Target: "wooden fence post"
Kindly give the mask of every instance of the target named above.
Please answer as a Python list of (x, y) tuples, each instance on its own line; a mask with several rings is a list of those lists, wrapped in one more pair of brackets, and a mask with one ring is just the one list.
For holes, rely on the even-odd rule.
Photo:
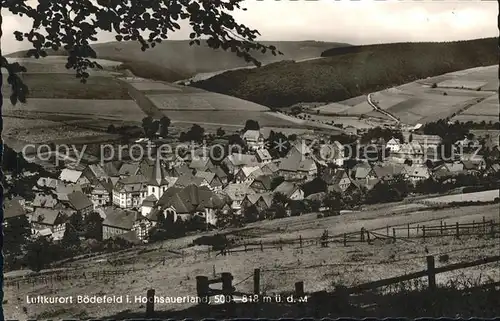
[(394, 228), (392, 229), (393, 233), (393, 243), (397, 242), (396, 241), (396, 229)]
[(482, 233), (485, 234), (486, 228), (486, 220), (484, 215), (483, 218), (482, 216), (483, 222)]
[(494, 222), (492, 219), (490, 222), (490, 229), (491, 237), (494, 237), (495, 235), (495, 231)]
[(299, 236), (300, 248), (302, 248), (302, 238), (300, 234)]
[(410, 224), (408, 224), (407, 227), (407, 237), (410, 238)]
[(459, 228), (459, 224), (460, 223), (456, 222), (456, 238), (458, 239), (460, 237)]
[(247, 245), (245, 242), (244, 247), (244, 251), (247, 252)]
[(216, 268), (214, 264), (213, 267), (213, 277), (216, 277)]
[(425, 231), (425, 226), (426, 225), (422, 226), (422, 231), (423, 239), (425, 242), (426, 232), (425, 234), (426, 229)]
[(443, 232), (443, 222), (441, 219), (440, 224), (440, 233), (442, 236)]
[(420, 224), (417, 224), (416, 231), (417, 237), (418, 235), (420, 226), (418, 225)]
[(446, 233), (447, 236), (448, 234), (447, 226), (446, 222), (442, 223), (444, 224), (444, 230)]
[(362, 227), (360, 231), (360, 241), (363, 242), (364, 242), (364, 227)]
[(389, 227), (390, 226), (386, 225), (386, 235), (389, 236)]
[(300, 281), (295, 283), (295, 293), (296, 299), (300, 298), (304, 296), (304, 282), (302, 281)]
[(372, 244), (371, 241), (370, 236), (370, 232), (368, 231), (366, 231), (367, 238), (367, 242), (368, 244)]
[(348, 234), (344, 233), (343, 244), (344, 242), (344, 247), (348, 246), (347, 245), (347, 235)]
[[(222, 286), (222, 293), (224, 296), (224, 301), (227, 305), (230, 316), (233, 314), (234, 310), (234, 305), (235, 301), (233, 299), (233, 294), (235, 290), (233, 287), (232, 283), (233, 277), (231, 273), (227, 272), (223, 272), (222, 274), (221, 272)], [(229, 303), (228, 301), (229, 298)]]
[(427, 263), (427, 269), (428, 277), (429, 289), (431, 290), (435, 290), (436, 288), (436, 280), (435, 267), (435, 263), (434, 256), (428, 256), (426, 257)]
[(263, 249), (263, 244), (261, 239), (260, 244), (260, 248), (262, 252), (264, 248)]
[(197, 295), (199, 299), (200, 304), (208, 304), (209, 302), (209, 281), (208, 277), (204, 276), (196, 276), (196, 285)]
[[(295, 288), (294, 299), (298, 301), (300, 300), (301, 301), (305, 294), (304, 293), (304, 285), (303, 281), (300, 281), (295, 283)], [(298, 303), (297, 306), (299, 310), (299, 315), (302, 316), (303, 312), (303, 304)]]
[(155, 290), (153, 289), (152, 289), (147, 290), (146, 298), (147, 296), (146, 309), (146, 317), (152, 317), (154, 313), (154, 304)]
[(254, 269), (254, 274), (253, 278), (254, 282), (254, 288), (253, 293), (259, 295), (260, 293), (260, 269)]

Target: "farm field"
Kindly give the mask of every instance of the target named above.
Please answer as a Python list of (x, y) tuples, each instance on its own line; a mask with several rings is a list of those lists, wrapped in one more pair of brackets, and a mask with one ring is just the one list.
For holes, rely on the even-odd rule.
[[(472, 260), (498, 253), (498, 239), (466, 237), (456, 239), (452, 236), (448, 237), (406, 241), (397, 239), (396, 243), (379, 240), (370, 245), (365, 243), (353, 243), (345, 247), (341, 244), (333, 243), (325, 249), (307, 241), (312, 238), (318, 238), (326, 228), (331, 236), (358, 231), (363, 227), (371, 231), (385, 232), (386, 226), (404, 226), (408, 224), (438, 224), (442, 220), (447, 223), (480, 221), (482, 217), (498, 220), (499, 204), (426, 211), (424, 205), (396, 203), (337, 216), (318, 219), (315, 214), (250, 224), (244, 228), (227, 230), (230, 236), (238, 238), (240, 242), (257, 242), (261, 240), (267, 246), (278, 240), (297, 240), (300, 234), (305, 241), (303, 248), (293, 245), (284, 245), (282, 251), (275, 247), (264, 250), (234, 253), (227, 256), (215, 256), (213, 252), (209, 254), (205, 246), (186, 247), (198, 235), (146, 246), (152, 251), (133, 251), (129, 253), (107, 255), (96, 259), (86, 259), (70, 263), (67, 267), (77, 268), (79, 274), (85, 272), (88, 277), (33, 285), (22, 284), (21, 292), (31, 295), (54, 294), (61, 296), (85, 294), (90, 295), (145, 295), (147, 289), (156, 288), (156, 295), (169, 296), (195, 295), (195, 275), (210, 275), (225, 271), (233, 273), (235, 286), (238, 291), (248, 292), (252, 290), (252, 274), (254, 268), (261, 268), (261, 290), (268, 294), (292, 291), (294, 282), (303, 280), (306, 292), (329, 290), (339, 284), (347, 286), (417, 271), (425, 268), (425, 255), (449, 254), (448, 264)], [(6, 287), (4, 311), (7, 318), (25, 319), (30, 318), (46, 319), (72, 316), (89, 317), (109, 317), (125, 310), (133, 312), (144, 312), (145, 306), (139, 303), (104, 305), (74, 305), (54, 304), (49, 307), (36, 305), (27, 305), (27, 315), (23, 311), (23, 298), (18, 299), (15, 287)], [(500, 279), (500, 271), (495, 263), (468, 269), (465, 276)], [(94, 281), (90, 276), (92, 271), (133, 269), (137, 270), (124, 275), (106, 276)], [(161, 311), (186, 309), (189, 303), (170, 305), (156, 305), (156, 309)], [(464, 277), (458, 273), (451, 272), (439, 275), (437, 282), (441, 284), (451, 278)], [(122, 261), (115, 266), (107, 262), (116, 260)], [(176, 255), (170, 250), (181, 251), (184, 255)], [(166, 265), (160, 264), (165, 257)]]
[(8, 99), (4, 99), (3, 105), (3, 109), (6, 115), (9, 115), (9, 112), (32, 112), (43, 113), (48, 115), (53, 114), (56, 116), (62, 116), (67, 115), (75, 117), (79, 117), (85, 119), (99, 119), (130, 120), (140, 121), (145, 115), (133, 100), (107, 100), (103, 99), (99, 100), (73, 99), (57, 99), (31, 98), (24, 104), (18, 104), (13, 106)]
[(161, 110), (185, 110), (194, 111), (198, 110), (229, 111), (234, 111), (235, 113), (239, 111), (247, 111), (254, 112), (269, 111), (269, 108), (251, 102), (220, 94), (207, 92), (201, 92), (199, 93), (184, 93), (174, 94), (176, 93), (147, 95), (148, 98)]
[(482, 121), (483, 120), (487, 122), (492, 121), (498, 121), (498, 116), (500, 112), (500, 108), (499, 99), (498, 93), (490, 96), (477, 104), (472, 106), (451, 120), (455, 120), (459, 119), (462, 121), (467, 121), (469, 116), (471, 118), (470, 120)]
[(422, 200), (422, 202), (432, 203), (439, 204), (445, 204), (453, 202), (468, 202), (466, 201), (474, 202), (481, 201), (483, 202), (492, 201), (496, 198), (500, 198), (500, 190), (491, 190), (479, 192), (469, 193), (436, 197)]
[(231, 127), (242, 128), (245, 126), (245, 122), (250, 119), (258, 121), (260, 126), (277, 127), (306, 127), (303, 125), (297, 124), (281, 118), (270, 112), (246, 111), (235, 112), (227, 110), (192, 112), (169, 110), (162, 110), (163, 113), (171, 119), (173, 124), (182, 123), (186, 123), (190, 126), (195, 123), (202, 126), (209, 125), (213, 125), (219, 127)]
[[(373, 93), (372, 98), (373, 102), (399, 119), (405, 124), (414, 125), (418, 123), (424, 123), (452, 117), (453, 120), (465, 121), (470, 120), (479, 122), (489, 116), (498, 116), (498, 94), (492, 90), (498, 90), (498, 66), (489, 66), (487, 67), (475, 68), (428, 78)], [(366, 102), (362, 102), (344, 111), (347, 115), (363, 115), (367, 117), (381, 117)]]
[(333, 103), (314, 108), (311, 109), (316, 112), (320, 111), (319, 112), (319, 114), (325, 115), (332, 114), (338, 114), (346, 110), (352, 106), (345, 105), (338, 103)]
[[(26, 68), (28, 73), (62, 73), (73, 74), (76, 72), (72, 69), (65, 68), (67, 61), (67, 57), (63, 56), (47, 56), (47, 57), (38, 59), (32, 58), (8, 58), (10, 63), (17, 62)], [(114, 61), (101, 59), (91, 59), (100, 64), (103, 68), (102, 70), (98, 69), (93, 69), (89, 70), (90, 76), (111, 76), (112, 72), (116, 71), (116, 68), (122, 63)]]
[[(127, 87), (112, 77), (108, 76), (104, 76), (92, 75), (88, 80), (86, 84), (82, 84), (79, 79), (76, 78), (74, 74), (62, 73), (24, 73), (21, 77), (24, 82), (29, 88), (28, 98), (42, 98), (65, 99), (110, 99), (124, 100), (131, 99), (128, 94)], [(11, 89), (5, 81), (2, 87), (2, 94), (7, 98), (11, 93)]]

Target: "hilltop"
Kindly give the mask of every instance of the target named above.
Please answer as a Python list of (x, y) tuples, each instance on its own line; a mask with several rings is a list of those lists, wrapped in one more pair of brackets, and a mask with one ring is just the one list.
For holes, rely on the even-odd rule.
[(302, 102), (335, 102), (406, 83), (459, 70), (482, 66), (498, 64), (498, 55), (494, 49), (498, 46), (496, 37), (464, 41), (436, 43), (401, 43), (331, 48), (321, 53), (323, 58), (299, 62), (289, 60), (273, 63), (260, 68), (235, 70), (219, 74), (209, 79), (195, 82), (191, 85), (204, 89), (233, 96), (258, 103), (270, 107), (286, 107)]
[[(216, 50), (209, 48), (204, 41), (198, 46), (189, 46), (189, 40), (172, 40), (163, 42), (155, 47), (142, 52), (139, 44), (135, 42), (111, 42), (95, 44), (92, 46), (97, 53), (98, 58), (103, 59), (122, 62), (121, 69), (128, 69), (139, 77), (170, 82), (189, 78), (199, 73), (207, 73), (253, 65), (230, 52), (226, 52), (220, 49)], [(341, 43), (310, 41), (262, 41), (263, 45), (275, 45), (284, 55), (274, 56), (270, 53), (263, 54), (259, 51), (254, 53), (255, 57), (264, 64), (270, 63), (286, 59), (300, 60), (318, 57), (327, 49), (334, 47), (350, 46), (349, 44)], [(10, 57), (26, 57), (26, 51), (22, 51), (7, 55)], [(63, 55), (63, 52), (48, 52), (49, 55)]]

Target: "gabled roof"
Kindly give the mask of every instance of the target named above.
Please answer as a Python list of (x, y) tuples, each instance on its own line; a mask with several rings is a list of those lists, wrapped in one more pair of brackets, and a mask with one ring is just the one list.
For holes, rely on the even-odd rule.
[(300, 187), (292, 182), (286, 181), (285, 181), (275, 188), (274, 193), (278, 193), (277, 192), (284, 194), (286, 197), (290, 197), (296, 190), (300, 189)]
[(182, 189), (170, 194), (164, 198), (162, 195), (162, 208), (166, 208), (173, 207), (177, 213), (192, 213), (196, 211), (202, 211), (206, 208), (216, 209), (215, 208), (221, 209), (226, 204), (224, 199), (204, 186), (201, 187), (193, 185), (188, 185)]
[(140, 175), (132, 175), (134, 176), (129, 176), (121, 179), (115, 184), (114, 188), (116, 191), (133, 192), (140, 191), (146, 189), (148, 180), (144, 176)]
[(51, 209), (45, 208), (37, 208), (33, 214), (32, 216), (32, 220), (31, 221), (36, 223), (53, 226), (54, 225), (62, 224), (67, 218), (58, 210)]
[(267, 207), (270, 207), (272, 204), (273, 194), (271, 193), (261, 193), (260, 196), (259, 200), (261, 200), (265, 203)]
[(119, 173), (120, 176), (133, 176), (137, 174), (139, 170), (139, 163), (124, 163), (120, 168), (118, 173)]
[(240, 169), (240, 170), (244, 176), (244, 177), (248, 178), (251, 174), (257, 170), (260, 170), (260, 167), (258, 166), (254, 166), (248, 167), (250, 166), (245, 166)]
[(221, 179), (223, 179), (227, 178), (227, 174), (225, 172), (220, 166), (215, 166), (217, 167), (207, 169), (208, 172), (212, 172), (213, 173), (218, 177)]
[(109, 207), (104, 210), (106, 217), (103, 222), (103, 226), (107, 226), (117, 228), (124, 230), (131, 230), (133, 226), (135, 221), (140, 218), (140, 214), (136, 211), (131, 211), (113, 207)]
[(184, 162), (183, 164), (177, 167), (174, 167), (171, 171), (173, 172), (169, 175), (171, 176), (178, 177), (185, 175), (192, 175), (192, 171)]
[(384, 164), (382, 165), (376, 165), (373, 167), (373, 171), (374, 171), (377, 178), (389, 178), (394, 176), (397, 175), (403, 174), (405, 168), (404, 165), (394, 164)]
[(256, 153), (258, 157), (261, 161), (271, 160), (272, 158), (268, 150), (266, 149), (258, 149), (256, 152)]
[(51, 208), (55, 207), (58, 201), (52, 196), (51, 195), (37, 194), (32, 204), (35, 207), (40, 207)]
[(89, 198), (84, 194), (80, 191), (76, 191), (67, 195), (70, 206), (77, 211), (85, 209), (93, 206), (93, 204)]
[(230, 162), (233, 166), (251, 166), (256, 165), (259, 163), (255, 155), (245, 154), (236, 153), (226, 156), (226, 160)]
[(178, 178), (174, 185), (177, 187), (185, 187), (189, 185), (193, 185), (200, 186), (209, 183), (203, 177), (195, 176), (191, 174), (187, 175), (183, 175)]
[(197, 177), (203, 178), (210, 184), (212, 182), (216, 175), (215, 173), (202, 171), (198, 171), (195, 175)]
[(111, 178), (109, 178), (106, 180), (104, 179), (97, 182), (93, 190), (93, 192), (103, 190), (109, 193), (111, 193), (113, 189), (113, 183)]
[(349, 178), (348, 174), (347, 173), (344, 169), (337, 169), (335, 173), (333, 175), (330, 173), (325, 173), (322, 177), (323, 181), (329, 185), (335, 185), (340, 183), (343, 178)]
[(398, 139), (392, 138), (385, 144), (388, 145), (400, 145), (400, 140)]
[(104, 171), (107, 175), (111, 177), (115, 176), (119, 176), (119, 171), (121, 167), (122, 163), (118, 161), (110, 161), (112, 162), (107, 162), (102, 165), (102, 167)]
[(371, 173), (373, 169), (368, 165), (360, 165), (355, 168), (355, 178), (358, 179), (364, 179)]
[(60, 175), (59, 178), (62, 181), (67, 182), (76, 183), (78, 180), (82, 175), (82, 171), (75, 170), (67, 168), (66, 168), (62, 170)]
[(261, 167), (262, 172), (263, 170), (264, 175), (271, 175), (278, 171), (279, 169), (278, 165), (276, 163), (272, 162), (266, 164), (263, 164)]
[(462, 163), (464, 167), (465, 170), (478, 170), (480, 168), (480, 164), (479, 162), (475, 162), (466, 160), (463, 160)]
[(21, 216), (26, 215), (26, 211), (25, 210), (17, 199), (5, 199), (4, 204), (4, 219), (8, 219)]
[(249, 203), (253, 205), (256, 203), (261, 196), (261, 194), (248, 194), (243, 198), (247, 200), (248, 200)]
[(256, 141), (261, 137), (263, 137), (260, 131), (261, 130), (247, 130), (243, 135), (243, 139), (246, 140), (252, 140)]
[(316, 165), (314, 161), (309, 157), (305, 157), (301, 154), (296, 152), (297, 153), (291, 153), (286, 157), (282, 159), (280, 163), (279, 170), (292, 172), (303, 171), (308, 171), (316, 169)]
[(98, 164), (90, 164), (88, 167), (89, 169), (95, 176), (98, 180), (105, 179), (106, 179), (109, 177), (108, 175), (103, 168)]
[(244, 196), (248, 194), (255, 194), (255, 191), (254, 191), (250, 188), (248, 183), (233, 183), (228, 185), (224, 188), (223, 193), (225, 194), (233, 201), (243, 200)]
[(211, 166), (211, 161), (209, 157), (194, 157), (189, 165), (189, 168), (192, 169), (202, 170), (207, 168)]
[(429, 177), (429, 171), (427, 167), (425, 166), (418, 165), (414, 165), (410, 166), (406, 165), (405, 167), (406, 169), (406, 173), (411, 177), (416, 177), (425, 178)]
[(144, 199), (142, 203), (143, 206), (151, 206), (155, 204), (158, 200), (155, 195), (151, 194)]
[(271, 188), (271, 184), (272, 180), (271, 176), (267, 175), (260, 175), (254, 179), (251, 185), (251, 186), (257, 183), (260, 183), (266, 190), (270, 190)]
[(82, 189), (80, 185), (76, 184), (69, 184), (67, 185), (61, 185), (57, 186), (56, 191), (56, 195), (58, 200), (61, 201), (68, 201), (68, 195), (72, 193), (77, 191), (82, 192)]

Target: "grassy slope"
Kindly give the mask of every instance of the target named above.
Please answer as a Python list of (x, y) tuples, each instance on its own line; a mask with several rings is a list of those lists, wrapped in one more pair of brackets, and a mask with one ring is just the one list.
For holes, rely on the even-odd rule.
[[(89, 78), (86, 84), (82, 84), (74, 75), (62, 73), (27, 73), (21, 76), (29, 89), (28, 98), (42, 98), (65, 99), (122, 99), (129, 100), (128, 88), (123, 84), (113, 78), (94, 75)], [(11, 92), (11, 88), (6, 85), (2, 87), (2, 94), (6, 97), (10, 96)]]
[[(96, 51), (99, 58), (124, 62), (125, 68), (131, 70), (136, 76), (171, 82), (191, 77), (198, 73), (211, 72), (250, 65), (233, 53), (220, 50), (213, 50), (203, 43), (199, 46), (189, 46), (189, 40), (180, 40), (178, 41), (166, 41), (149, 50), (142, 52), (138, 43), (132, 42), (114, 42), (95, 44), (93, 47)], [(268, 63), (286, 59), (292, 59), (296, 60), (319, 57), (323, 51), (331, 47), (350, 46), (347, 44), (339, 43), (308, 41), (274, 41), (261, 43), (275, 46), (285, 54), (281, 56), (274, 56), (269, 53), (263, 54), (259, 52), (254, 54), (262, 63)], [(12, 57), (24, 57), (25, 51), (8, 55)]]
[(227, 72), (203, 81), (197, 82), (193, 85), (207, 90), (226, 94), (272, 107), (285, 107), (301, 102), (334, 102), (420, 79), (453, 71), (481, 66), (498, 64), (498, 56), (495, 50), (497, 43), (496, 37), (466, 41), (439, 43), (403, 43), (347, 47), (328, 50), (321, 55), (326, 58), (297, 63), (290, 61), (283, 61), (255, 69), (246, 69)]

